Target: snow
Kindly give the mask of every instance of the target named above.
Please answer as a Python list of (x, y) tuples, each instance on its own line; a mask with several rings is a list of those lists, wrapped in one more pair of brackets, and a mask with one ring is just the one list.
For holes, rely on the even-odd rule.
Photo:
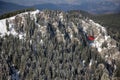
[[(0, 30), (1, 36), (5, 36), (5, 34), (9, 34), (7, 35), (11, 34), (15, 36), (18, 34), (15, 30), (14, 28), (14, 24), (13, 23), (9, 23), (9, 27), (10, 31), (7, 31), (7, 30), (6, 19), (2, 19), (1, 21), (0, 19)], [(7, 20), (10, 20), (15, 18), (15, 16), (8, 18)]]
[(112, 63), (113, 62), (109, 59), (108, 58), (107, 63), (111, 65)]
[(26, 36), (26, 34), (24, 33), (20, 33), (19, 35), (19, 39), (24, 39)]
[(101, 52), (103, 50), (101, 49), (103, 48), (99, 47), (97, 48), (98, 52)]
[(63, 21), (63, 13), (60, 13), (59, 16), (60, 20)]
[(30, 44), (32, 44), (32, 40), (30, 40)]
[(105, 39), (106, 41), (109, 37), (110, 36), (106, 36), (105, 34)]
[(31, 18), (34, 18), (36, 23), (37, 19), (36, 16), (36, 14), (40, 12), (39, 10), (37, 10), (29, 12), (32, 14)]
[(41, 26), (37, 23), (35, 21), (35, 23), (40, 29)]
[[(112, 45), (109, 40), (111, 40), (111, 37), (108, 35), (107, 34), (106, 28), (97, 23), (96, 24), (93, 20), (89, 20), (87, 21), (83, 20), (81, 21), (82, 23), (83, 33), (84, 31), (86, 35), (87, 34), (89, 30), (89, 29), (93, 29), (97, 30), (96, 34), (100, 34), (96, 36), (94, 42), (89, 44), (92, 48), (93, 47), (97, 48), (98, 52), (101, 52), (106, 49), (103, 48), (102, 49), (102, 44), (105, 42), (107, 42), (108, 48), (105, 48), (107, 49), (111, 49), (112, 47), (116, 47), (116, 45)], [(102, 34), (101, 32), (102, 29)], [(103, 36), (103, 34), (104, 34), (104, 35)]]
[(114, 63), (114, 68), (116, 71), (117, 67)]
[(93, 60), (91, 58), (89, 65), (90, 68), (93, 62)]
[(31, 10), (31, 14), (35, 14), (34, 15), (40, 12), (40, 10), (36, 9), (38, 10), (32, 11)]
[(105, 55), (105, 58), (108, 58), (108, 55)]
[(9, 18), (11, 20), (15, 19), (15, 16), (13, 16)]
[(94, 43), (90, 43), (91, 48), (92, 47), (95, 47), (95, 44)]
[(41, 38), (40, 44), (43, 45), (43, 40)]
[(73, 35), (71, 33), (70, 36), (71, 40), (73, 37)]
[(83, 60), (82, 63), (83, 67), (85, 67), (85, 62), (87, 61)]
[(43, 38), (44, 37), (45, 37), (47, 31), (45, 30), (47, 30), (47, 26), (39, 26), (39, 30), (41, 33)]
[(14, 24), (13, 23), (9, 23), (9, 25), (10, 31), (8, 31), (9, 33), (15, 36), (19, 35), (18, 34), (15, 30), (14, 28)]
[(83, 65), (86, 61), (84, 60), (82, 61)]
[(99, 61), (95, 60), (95, 64), (96, 63)]
[[(19, 39), (23, 39), (26, 35), (27, 34), (23, 33), (18, 34), (15, 30), (15, 28), (14, 30), (15, 26), (13, 22), (13, 21), (15, 18), (15, 16), (10, 17), (5, 19), (0, 20), (0, 36), (2, 37), (6, 35), (12, 34), (12, 35), (17, 37), (18, 35)], [(9, 27), (9, 31), (7, 31), (6, 19), (7, 21), (8, 19), (9, 24), (8, 29)], [(23, 14), (25, 13), (21, 13), (21, 15)]]
[(10, 32), (12, 35), (17, 36), (18, 34), (13, 27), (12, 30)]
[(36, 14), (40, 12), (40, 10), (36, 9), (38, 10), (32, 11), (24, 12), (17, 15), (24, 15), (29, 13), (34, 14)]
[(6, 19), (2, 19), (4, 20), (0, 20), (0, 33), (1, 35), (0, 36), (4, 36), (7, 32)]
[(103, 32), (106, 33), (107, 33), (105, 28), (103, 27), (101, 27)]

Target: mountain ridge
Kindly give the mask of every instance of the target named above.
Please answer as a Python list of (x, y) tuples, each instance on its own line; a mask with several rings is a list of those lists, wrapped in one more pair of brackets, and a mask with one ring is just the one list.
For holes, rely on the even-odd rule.
[[(86, 79), (93, 79), (97, 80), (102, 79), (108, 79), (114, 78), (119, 76), (119, 60), (120, 53), (116, 44), (116, 41), (107, 34), (107, 30), (102, 26), (100, 24), (96, 23), (92, 20), (87, 18), (83, 18), (82, 14), (77, 14), (69, 13), (61, 11), (57, 11), (45, 10), (43, 11), (37, 10), (33, 11), (31, 11), (22, 13), (5, 19), (0, 20), (0, 52), (1, 52), (0, 56), (2, 60), (0, 64), (5, 66), (1, 68), (0, 68), (2, 72), (0, 77), (4, 80), (11, 78), (12, 80), (17, 79), (15, 80), (34, 79), (54, 79), (58, 80), (61, 79), (81, 79), (79, 80)], [(89, 40), (88, 36), (92, 36), (95, 38), (94, 41)], [(7, 75), (4, 77), (5, 73)], [(117, 70), (118, 72), (114, 72)]]

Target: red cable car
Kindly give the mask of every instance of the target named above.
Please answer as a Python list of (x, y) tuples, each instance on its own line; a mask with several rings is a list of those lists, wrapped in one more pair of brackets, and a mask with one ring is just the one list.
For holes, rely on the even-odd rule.
[(88, 40), (93, 41), (94, 41), (95, 37), (94, 39), (94, 36), (88, 36)]

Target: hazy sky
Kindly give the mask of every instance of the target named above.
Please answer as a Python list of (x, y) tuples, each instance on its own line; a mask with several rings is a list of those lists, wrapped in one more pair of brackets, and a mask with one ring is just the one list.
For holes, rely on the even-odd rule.
[(119, 3), (120, 1), (120, 0), (0, 0), (1, 1), (11, 2), (14, 3), (22, 5), (27, 5), (25, 6), (31, 5), (29, 6), (33, 5), (46, 3), (50, 3), (59, 4), (64, 4), (62, 3), (67, 4), (81, 4), (85, 2), (95, 2), (104, 1), (102, 2), (106, 1), (110, 1), (114, 3)]
[[(75, 4), (79, 3), (80, 5), (81, 0), (0, 0), (3, 1), (15, 3), (22, 5), (32, 5), (39, 4), (48, 3), (61, 4), (65, 3), (66, 4)], [(82, 0), (82, 1), (83, 1), (84, 0)]]

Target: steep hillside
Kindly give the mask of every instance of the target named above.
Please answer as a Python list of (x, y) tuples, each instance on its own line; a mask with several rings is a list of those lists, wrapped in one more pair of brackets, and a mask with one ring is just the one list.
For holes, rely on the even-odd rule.
[(95, 20), (93, 21), (95, 21), (101, 24), (102, 25), (106, 26), (108, 32), (111, 36), (112, 37), (119, 42), (120, 42), (120, 13), (116, 13), (118, 14), (107, 14), (101, 15), (97, 15), (91, 18)]
[(102, 15), (98, 14), (100, 15), (91, 14), (87, 12), (83, 11), (79, 10), (81, 11), (75, 10), (71, 11), (69, 11), (70, 14), (77, 15), (82, 14), (84, 19), (87, 18), (88, 20), (88, 18), (93, 20), (97, 23), (98, 23), (106, 28), (109, 35), (113, 38), (119, 43), (120, 43), (120, 34), (119, 36), (120, 32), (120, 13), (106, 14), (100, 14)]
[(53, 11), (45, 10), (41, 11), (37, 10), (36, 11), (32, 11), (21, 13), (9, 18), (7, 18), (0, 20), (0, 72), (0, 79), (2, 80), (6, 80), (10, 79), (15, 80), (31, 80), (29, 79), (36, 80), (60, 80), (60, 79), (64, 80), (68, 79), (69, 80), (86, 80), (84, 79), (91, 80), (108, 80), (119, 77), (120, 67), (118, 61), (119, 63), (120, 57), (120, 52), (115, 40), (108, 35), (105, 27), (102, 26), (90, 19), (85, 18), (84, 19), (82, 14), (74, 14), (67, 12), (57, 11), (59, 10)]

